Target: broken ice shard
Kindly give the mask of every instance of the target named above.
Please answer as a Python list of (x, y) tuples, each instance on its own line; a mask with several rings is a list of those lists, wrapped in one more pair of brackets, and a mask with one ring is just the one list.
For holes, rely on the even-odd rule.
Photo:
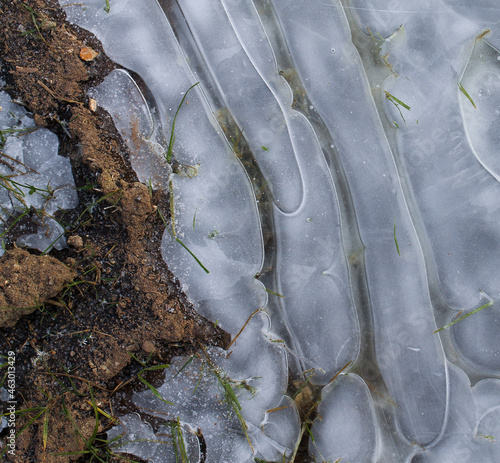
[[(56, 135), (46, 129), (36, 127), (23, 108), (12, 102), (10, 96), (4, 92), (0, 92), (0, 121), (2, 160), (0, 166), (1, 186), (0, 197), (2, 209), (1, 214), (3, 222), (34, 211), (32, 218), (37, 227), (37, 233), (21, 235), (16, 242), (43, 252), (50, 250), (53, 246), (57, 249), (61, 249), (67, 244), (64, 237), (65, 229), (57, 220), (54, 214), (60, 210), (76, 208), (78, 200), (69, 159), (58, 155), (58, 140)], [(0, 246), (0, 255), (5, 251)]]

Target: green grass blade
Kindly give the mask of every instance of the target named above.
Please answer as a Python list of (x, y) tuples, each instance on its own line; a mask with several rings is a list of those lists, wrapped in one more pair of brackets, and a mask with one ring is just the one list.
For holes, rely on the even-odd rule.
[(477, 108), (473, 100), (463, 86), (460, 82), (457, 84), (460, 90), (467, 98), (473, 106), (476, 110)]
[[(94, 446), (92, 445), (92, 441), (89, 439), (85, 439), (85, 438), (81, 431), (78, 427), (75, 421), (67, 407), (63, 399), (62, 405), (64, 414), (68, 419), (72, 425), (77, 434), (82, 440), (89, 453), (92, 453), (92, 458), (96, 459), (102, 463), (107, 463), (103, 459), (99, 457)], [(78, 452), (80, 455), (86, 452)]]
[(139, 374), (138, 377), (139, 380), (150, 389), (155, 396), (159, 399), (165, 403), (170, 405), (174, 405), (174, 403), (168, 401), (161, 397), (161, 396), (157, 389), (151, 384), (146, 380)]
[(161, 365), (155, 365), (142, 369), (137, 375), (138, 379), (151, 390), (154, 395), (165, 403), (169, 404), (170, 405), (174, 405), (174, 403), (168, 401), (161, 397), (161, 396), (158, 390), (146, 380), (143, 378), (142, 374), (147, 371), (149, 371), (162, 370), (170, 367), (170, 365), (168, 364), (163, 364)]
[(444, 326), (432, 332), (434, 334), (452, 326), (453, 325), (480, 311), (492, 305), (493, 305), (494, 301), (490, 300), (485, 304), (478, 308), (470, 312), (463, 315), (455, 320)]
[(191, 364), (194, 359), (195, 356), (193, 355), (189, 357), (189, 358), (176, 374), (174, 375), (173, 379), (174, 379), (186, 368)]
[(174, 136), (175, 129), (175, 125), (177, 116), (190, 90), (194, 87), (200, 83), (198, 82), (194, 84), (186, 91), (178, 107), (173, 120), (170, 137), (168, 147), (167, 149), (166, 160), (169, 164), (172, 160), (173, 151), (173, 147), (175, 140), (175, 134)]
[(43, 449), (45, 453), (45, 451), (47, 446), (49, 429), (49, 407), (45, 407), (44, 417), (43, 428), (42, 437)]
[(20, 220), (30, 212), (30, 209), (26, 209), (23, 213), (14, 219), (14, 220), (7, 229), (3, 231), (0, 235), (0, 238), (3, 238)]
[[(172, 236), (172, 237), (176, 239), (174, 240), (183, 246), (188, 252), (196, 261), (204, 271), (208, 274), (210, 273), (209, 271), (194, 254), (178, 237)], [(167, 223), (164, 217), (159, 208), (158, 207), (157, 211), (164, 225), (167, 229), (168, 231)]]
[(174, 191), (173, 182), (171, 179), (169, 182), (169, 199), (170, 207), (171, 219), (171, 223), (172, 233), (174, 237), (176, 237), (175, 224), (175, 216), (174, 195)]
[(396, 235), (396, 224), (394, 220), (394, 240), (399, 257), (401, 255), (400, 252), (400, 251)]
[(306, 430), (310, 437), (313, 443), (314, 445), (315, 443), (314, 435), (313, 435), (311, 430), (307, 422), (305, 422)]
[(195, 260), (202, 269), (208, 274), (210, 273), (209, 271), (194, 254), (177, 236), (175, 239), (185, 250), (195, 259)]
[(253, 453), (254, 448), (251, 442), (250, 437), (248, 433), (248, 426), (245, 421), (241, 413), (242, 408), (230, 382), (230, 379), (225, 377), (212, 362), (208, 358), (208, 363), (212, 372), (216, 377), (224, 392), (225, 400), (227, 404), (229, 409), (235, 414), (241, 426), (243, 432), (249, 445)]
[(267, 288), (265, 288), (265, 291), (269, 293), (278, 297), (285, 298), (285, 296), (271, 290)]
[(92, 388), (89, 384), (89, 389), (91, 398), (91, 402), (95, 417), (95, 422), (93, 432), (89, 440), (90, 442), (94, 442), (98, 433), (99, 429), (99, 414), (97, 405), (93, 392)]
[[(393, 95), (386, 91), (385, 90), (386, 98), (394, 104), (398, 111), (402, 119), (406, 126), (406, 121), (401, 110), (400, 105), (404, 108), (409, 111), (411, 110), (410, 106), (409, 106), (399, 99)], [(399, 126), (394, 121), (394, 125), (395, 125), (397, 129)]]
[[(173, 441), (175, 459), (176, 463), (189, 463), (188, 454), (187, 456), (186, 447), (184, 441), (180, 419), (177, 417), (176, 421), (170, 423), (172, 441)], [(178, 459), (180, 455), (180, 460)]]
[(194, 396), (203, 378), (204, 367), (204, 363), (202, 363), (201, 367), (200, 374), (199, 378), (195, 387), (192, 394)]
[(394, 103), (400, 105), (404, 108), (409, 111), (411, 110), (411, 107), (406, 104), (402, 101), (393, 95), (386, 91), (385, 90), (386, 95), (386, 99), (387, 98)]
[(197, 211), (198, 207), (197, 209), (196, 207), (193, 219), (193, 230), (195, 229), (196, 219)]

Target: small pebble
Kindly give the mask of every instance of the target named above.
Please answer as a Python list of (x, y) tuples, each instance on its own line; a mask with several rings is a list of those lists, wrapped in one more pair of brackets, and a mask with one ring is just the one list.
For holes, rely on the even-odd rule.
[(68, 238), (67, 243), (70, 246), (74, 248), (79, 249), (83, 248), (83, 240), (80, 236), (76, 235), (73, 235)]
[(82, 47), (80, 50), (79, 56), (81, 60), (88, 61), (92, 61), (99, 55), (96, 51), (89, 47)]

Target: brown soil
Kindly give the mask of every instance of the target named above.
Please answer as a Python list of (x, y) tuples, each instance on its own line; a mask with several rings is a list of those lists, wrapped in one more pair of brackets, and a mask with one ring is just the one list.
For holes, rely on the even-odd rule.
[[(37, 251), (16, 249), (16, 225), (9, 233), (7, 244), (8, 251), (0, 261), (0, 354), (15, 353), (15, 359), (16, 441), (15, 456), (4, 454), (7, 461), (34, 462), (99, 461), (121, 461), (119, 457), (111, 456), (101, 441), (113, 421), (112, 399), (118, 391), (130, 386), (141, 369), (166, 362), (174, 355), (185, 354), (204, 344), (227, 346), (228, 335), (198, 315), (190, 305), (158, 251), (165, 226), (157, 213), (158, 208), (168, 218), (168, 197), (160, 191), (151, 192), (138, 181), (129, 163), (130, 154), (106, 112), (92, 107), (86, 94), (89, 87), (96, 85), (116, 66), (106, 56), (100, 43), (89, 33), (67, 23), (63, 13), (54, 0), (2, 0), (0, 4), (0, 61), (7, 91), (31, 113), (37, 125), (51, 129), (60, 137), (60, 155), (70, 157), (80, 202), (78, 209), (59, 214), (58, 220), (67, 224), (69, 248), (42, 256)], [(6, 363), (0, 368), (0, 382), (8, 376)], [(7, 442), (8, 428), (2, 432), (2, 452)]]

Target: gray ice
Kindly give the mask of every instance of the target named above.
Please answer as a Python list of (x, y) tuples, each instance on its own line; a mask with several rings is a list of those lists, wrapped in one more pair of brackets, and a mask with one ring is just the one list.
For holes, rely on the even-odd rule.
[(336, 461), (377, 462), (379, 457), (379, 438), (377, 434), (376, 416), (370, 393), (364, 381), (358, 376), (354, 374), (348, 374), (341, 377), (336, 381), (323, 388), (321, 402), (318, 411), (321, 418), (317, 420), (313, 427), (314, 440), (309, 443), (310, 454), (320, 461)]
[[(331, 133), (350, 186), (361, 237), (365, 247), (366, 276), (369, 287), (375, 334), (375, 345), (378, 364), (391, 395), (398, 405), (397, 413), (402, 434), (411, 442), (427, 445), (439, 438), (446, 415), (447, 376), (443, 350), (438, 337), (431, 335), (436, 328), (429, 295), (423, 255), (405, 200), (391, 150), (379, 120), (359, 55), (351, 42), (348, 24), (340, 3), (308, 2), (274, 0), (274, 5), (286, 38), (289, 49), (309, 98)], [(398, 249), (394, 236), (397, 232)], [(343, 111), (331, 111), (336, 107)]]
[[(207, 445), (206, 461), (253, 461), (253, 457), (277, 461), (290, 456), (300, 434), (296, 406), (286, 394), (289, 378), (315, 371), (309, 382), (323, 387), (320, 415), (311, 428), (316, 442), (308, 448), (315, 459), (400, 462), (493, 462), (500, 459), (494, 441), (500, 439), (500, 345), (496, 270), (500, 249), (498, 194), (498, 110), (500, 83), (498, 26), (500, 11), (495, 2), (368, 0), (181, 0), (170, 2), (115, 0), (107, 15), (100, 0), (90, 0), (84, 9), (76, 5), (66, 7), (71, 20), (93, 31), (103, 42), (108, 55), (125, 68), (114, 72), (91, 94), (110, 112), (133, 152), (133, 163), (140, 179), (173, 194), (175, 218), (166, 229), (161, 253), (200, 313), (238, 337), (227, 353), (216, 349), (198, 353), (181, 372), (188, 359), (174, 360), (159, 391), (173, 406), (161, 401), (148, 390), (133, 396), (142, 415), (125, 415), (122, 426), (110, 434), (137, 432), (134, 437), (169, 441), (168, 445), (134, 442), (122, 448), (151, 461), (171, 461), (171, 426), (178, 418), (193, 461), (202, 460), (199, 428)], [(220, 378), (226, 379), (238, 397), (250, 444), (239, 421), (223, 402)], [(187, 89), (196, 82), (176, 120), (174, 154), (177, 171), (163, 162), (175, 112)], [(373, 348), (380, 379), (369, 375), (362, 355)], [(494, 303), (440, 333), (432, 333), (439, 327), (490, 303)], [(240, 135), (251, 152), (252, 168), (247, 155), (235, 156), (233, 149)], [(153, 430), (147, 419), (150, 413), (168, 422)], [(262, 200), (261, 188), (268, 188), (270, 201)]]

